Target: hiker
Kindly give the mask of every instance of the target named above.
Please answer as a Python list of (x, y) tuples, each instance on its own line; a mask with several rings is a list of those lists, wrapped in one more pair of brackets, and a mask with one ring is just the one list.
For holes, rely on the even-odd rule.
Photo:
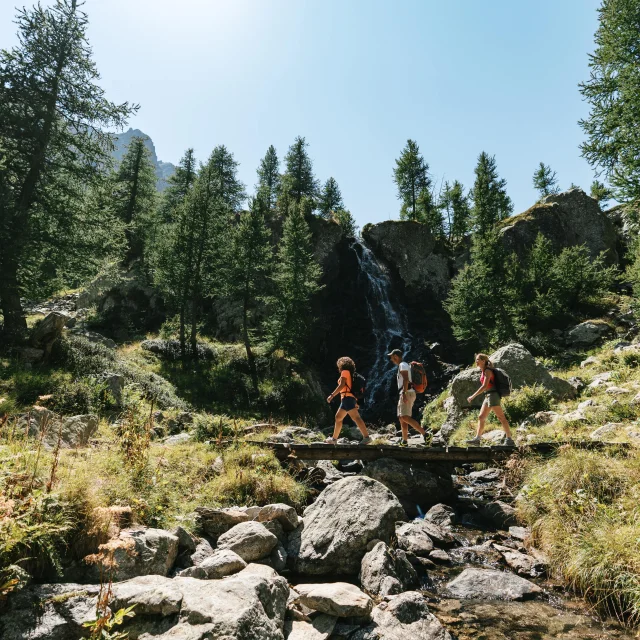
[(398, 366), (397, 381), (399, 394), (399, 398), (397, 408), (397, 415), (399, 419), (401, 427), (402, 435), (400, 446), (408, 446), (408, 427), (410, 426), (424, 436), (426, 445), (428, 439), (426, 431), (421, 426), (412, 416), (412, 412), (416, 397), (416, 392), (412, 385), (412, 376), (411, 367), (409, 363), (403, 361), (403, 355), (402, 351), (398, 349), (394, 349), (388, 356), (393, 363)]
[(356, 372), (355, 363), (350, 357), (342, 357), (337, 360), (337, 365), (340, 376), (337, 388), (326, 398), (329, 404), (339, 393), (341, 397), (341, 403), (336, 414), (333, 436), (326, 439), (325, 442), (329, 444), (335, 444), (340, 435), (344, 418), (348, 415), (351, 417), (362, 434), (363, 438), (359, 444), (366, 445), (371, 441), (365, 424), (359, 413), (359, 408), (355, 394), (353, 392), (353, 382)]
[(467, 441), (467, 445), (479, 445), (481, 441), (481, 437), (484, 431), (486, 420), (492, 410), (499, 420), (505, 433), (504, 446), (516, 446), (511, 436), (510, 426), (501, 406), (501, 397), (497, 390), (495, 368), (486, 354), (481, 353), (476, 355), (475, 360), (475, 364), (481, 371), (481, 375), (480, 379), (481, 387), (472, 395), (466, 398), (470, 405), (477, 396), (484, 395), (484, 399), (479, 414), (477, 432), (475, 437)]

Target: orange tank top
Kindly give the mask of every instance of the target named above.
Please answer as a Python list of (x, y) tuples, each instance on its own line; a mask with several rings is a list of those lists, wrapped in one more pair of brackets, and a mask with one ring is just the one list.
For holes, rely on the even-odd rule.
[(347, 397), (356, 397), (351, 393), (352, 383), (352, 379), (351, 372), (345, 369), (341, 372), (340, 377), (338, 384), (343, 378), (345, 381), (347, 386), (342, 388), (341, 395), (342, 398)]

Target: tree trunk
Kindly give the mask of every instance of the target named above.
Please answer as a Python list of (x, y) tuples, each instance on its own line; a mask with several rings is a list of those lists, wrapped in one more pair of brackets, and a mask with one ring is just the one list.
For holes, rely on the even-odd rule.
[(248, 297), (245, 295), (243, 307), (243, 337), (247, 356), (247, 360), (249, 365), (251, 378), (255, 393), (259, 394), (259, 385), (257, 369), (254, 355), (251, 348), (248, 327)]
[(185, 321), (186, 305), (183, 299), (181, 304), (180, 313), (180, 326), (179, 335), (180, 343), (181, 359), (184, 365), (186, 361), (186, 330)]
[(197, 313), (198, 297), (195, 291), (194, 292), (191, 303), (191, 311), (192, 315), (191, 320), (190, 343), (191, 347), (191, 355), (193, 360), (197, 361), (198, 357), (197, 346)]
[(0, 264), (0, 304), (2, 308), (4, 323), (4, 342), (8, 344), (17, 344), (23, 341), (27, 334), (27, 328), (26, 319), (22, 310), (17, 272), (17, 261), (11, 257), (5, 254)]

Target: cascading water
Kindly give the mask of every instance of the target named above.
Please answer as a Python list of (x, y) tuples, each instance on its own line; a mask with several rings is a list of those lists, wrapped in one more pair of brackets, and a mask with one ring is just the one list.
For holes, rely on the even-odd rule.
[(387, 354), (391, 349), (398, 348), (406, 353), (410, 350), (411, 343), (406, 314), (397, 304), (392, 303), (391, 289), (392, 285), (388, 272), (377, 260), (372, 251), (361, 240), (356, 240), (352, 246), (359, 264), (359, 285), (365, 287), (367, 308), (375, 340), (373, 364), (367, 372), (367, 385), (366, 400), (367, 406), (371, 407), (377, 397), (387, 393), (395, 383), (396, 369), (390, 364)]

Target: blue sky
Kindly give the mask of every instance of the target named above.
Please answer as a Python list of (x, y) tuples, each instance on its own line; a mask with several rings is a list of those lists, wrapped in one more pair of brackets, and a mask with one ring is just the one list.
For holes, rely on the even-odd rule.
[[(577, 121), (588, 112), (576, 85), (588, 77), (588, 57), (597, 25), (596, 0), (183, 0), (87, 0), (85, 7), (91, 19), (90, 38), (108, 97), (136, 102), (142, 107), (130, 124), (152, 136), (160, 159), (176, 163), (186, 147), (193, 146), (199, 159), (205, 159), (216, 144), (226, 144), (240, 163), (240, 178), (252, 189), (258, 162), (271, 143), (282, 158), (296, 135), (306, 136), (317, 177), (323, 181), (331, 175), (339, 182), (346, 204), (360, 225), (398, 217), (399, 207), (392, 178), (393, 163), (408, 138), (416, 139), (436, 181), (457, 179), (471, 187), (477, 155), (483, 150), (496, 155), (499, 172), (505, 178), (517, 213), (527, 208), (537, 199), (530, 180), (539, 161), (552, 165), (565, 189), (572, 181), (588, 190), (594, 174), (577, 149), (583, 137)], [(0, 2), (0, 47), (15, 44), (12, 1)]]

